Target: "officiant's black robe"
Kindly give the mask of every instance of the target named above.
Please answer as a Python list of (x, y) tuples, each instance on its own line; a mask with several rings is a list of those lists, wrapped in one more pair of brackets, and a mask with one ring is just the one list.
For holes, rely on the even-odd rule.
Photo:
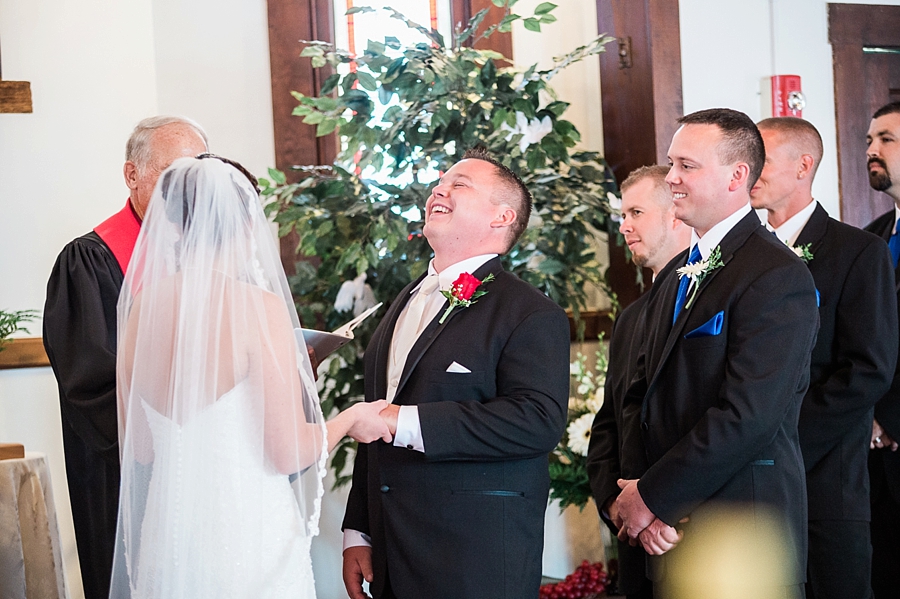
[(93, 231), (70, 242), (60, 253), (49, 280), (43, 322), (43, 339), (59, 388), (67, 477), (79, 557), (86, 599), (108, 599), (115, 539), (120, 481), (116, 405), (116, 305), (124, 275), (110, 247)]

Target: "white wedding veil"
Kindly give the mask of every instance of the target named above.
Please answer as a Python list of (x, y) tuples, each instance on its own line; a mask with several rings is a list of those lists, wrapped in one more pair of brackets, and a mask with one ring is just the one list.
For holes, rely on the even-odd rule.
[(180, 158), (161, 174), (145, 217), (119, 298), (117, 380), (122, 481), (111, 597), (239, 597), (269, 585), (307, 576), (310, 539), (317, 533), (326, 457), (325, 427), (307, 349), (294, 333), (300, 326), (269, 223), (264, 216), (253, 177), (219, 157)]

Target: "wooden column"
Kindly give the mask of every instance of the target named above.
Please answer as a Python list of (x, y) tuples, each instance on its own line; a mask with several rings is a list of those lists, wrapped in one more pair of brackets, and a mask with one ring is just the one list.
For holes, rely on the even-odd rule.
[[(617, 38), (618, 46), (610, 45), (600, 57), (602, 108), (605, 156), (619, 183), (634, 169), (644, 165), (667, 164), (666, 155), (672, 136), (677, 128), (676, 120), (683, 115), (679, 17), (678, 0), (597, 0), (598, 31)], [(639, 297), (641, 291), (635, 282), (634, 266), (625, 262), (625, 248), (610, 240), (610, 278), (612, 286), (624, 307)], [(645, 269), (645, 282), (650, 283), (650, 272)]]

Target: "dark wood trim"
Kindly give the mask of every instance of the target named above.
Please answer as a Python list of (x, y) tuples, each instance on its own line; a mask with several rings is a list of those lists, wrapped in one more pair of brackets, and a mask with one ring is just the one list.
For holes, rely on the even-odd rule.
[(31, 88), (29, 82), (19, 81), (6, 81), (0, 80), (0, 113), (33, 113)]
[(571, 312), (567, 312), (569, 318), (570, 334), (570, 339), (573, 343), (582, 341), (595, 341), (602, 333), (607, 340), (611, 337), (613, 319), (609, 310), (599, 311), (581, 312), (580, 317), (584, 324), (584, 334), (583, 339), (579, 339), (577, 333), (577, 325)]
[(867, 45), (897, 46), (900, 39), (896, 25), (900, 22), (900, 6), (865, 5), (828, 3), (829, 41), (832, 45), (833, 59), (836, 130), (838, 153), (838, 168), (840, 199), (840, 220), (855, 226), (864, 226), (881, 214), (891, 209), (893, 204), (887, 195), (873, 190), (869, 187), (865, 156), (866, 145), (864, 138), (874, 111), (891, 100), (878, 92), (887, 86), (887, 82), (869, 80), (872, 64), (863, 52), (863, 47)]
[(900, 7), (893, 5), (876, 5), (828, 3), (829, 17), (829, 43), (834, 44), (860, 44), (861, 37), (865, 45), (896, 45), (898, 24), (900, 24)]
[[(678, 0), (597, 0), (598, 31), (618, 38), (629, 51), (625, 61), (629, 66), (623, 68), (617, 45), (612, 43), (600, 56), (601, 96), (605, 157), (620, 183), (632, 170), (644, 165), (665, 164), (668, 147), (683, 111), (679, 15)], [(624, 247), (618, 245), (617, 235), (610, 235), (609, 249), (610, 259), (609, 281), (622, 306), (626, 306), (639, 297), (643, 290), (636, 282), (634, 266), (626, 261)], [(649, 281), (652, 273), (645, 269), (644, 280)]]
[(43, 367), (49, 366), (50, 362), (44, 349), (42, 338), (39, 337), (35, 338), (18, 338), (10, 340), (0, 352), (0, 369)]

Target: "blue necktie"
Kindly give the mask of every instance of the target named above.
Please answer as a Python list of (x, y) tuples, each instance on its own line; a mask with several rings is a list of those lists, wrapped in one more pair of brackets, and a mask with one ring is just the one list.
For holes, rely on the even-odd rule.
[[(673, 319), (673, 326), (680, 312), (684, 306), (687, 300), (688, 288), (691, 279), (687, 276), (682, 276), (679, 282), (678, 295), (677, 293)], [(688, 264), (700, 261), (701, 260), (701, 256), (698, 245), (695, 245), (692, 250), (688, 258)]]
[(893, 260), (894, 267), (896, 268), (900, 259), (900, 234), (898, 234), (898, 224), (900, 224), (900, 220), (895, 225), (895, 232), (891, 236), (888, 243), (889, 247)]

